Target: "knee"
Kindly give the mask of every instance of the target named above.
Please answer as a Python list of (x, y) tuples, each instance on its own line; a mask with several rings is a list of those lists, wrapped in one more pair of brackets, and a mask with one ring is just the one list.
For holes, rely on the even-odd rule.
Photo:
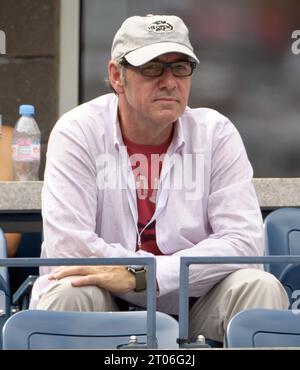
[(256, 302), (260, 307), (280, 309), (287, 309), (289, 305), (289, 300), (286, 291), (282, 285), (275, 276), (267, 272), (261, 270), (253, 269), (244, 269), (237, 271), (239, 283), (244, 293), (254, 297)]
[(97, 294), (98, 296), (101, 295), (101, 290), (94, 286), (73, 287), (70, 279), (62, 280), (55, 283), (41, 296), (37, 306), (38, 309), (52, 310), (59, 311), (94, 311), (93, 302), (93, 297)]
[(271, 290), (275, 291), (277, 290), (281, 290), (282, 286), (275, 276), (270, 273), (266, 272), (262, 270), (247, 268), (249, 269), (243, 269), (238, 271), (240, 276), (239, 277), (240, 281), (250, 287), (256, 287), (257, 289), (270, 291)]

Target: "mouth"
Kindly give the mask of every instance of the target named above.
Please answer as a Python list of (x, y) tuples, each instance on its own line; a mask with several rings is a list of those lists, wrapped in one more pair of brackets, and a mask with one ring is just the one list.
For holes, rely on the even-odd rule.
[(155, 101), (159, 101), (172, 102), (179, 102), (179, 99), (175, 97), (171, 97), (161, 96), (163, 97), (159, 97), (153, 100)]

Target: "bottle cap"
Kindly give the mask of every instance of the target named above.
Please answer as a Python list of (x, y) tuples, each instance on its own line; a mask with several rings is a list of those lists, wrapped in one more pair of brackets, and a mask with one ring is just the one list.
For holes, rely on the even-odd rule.
[(27, 116), (31, 116), (35, 114), (35, 109), (33, 105), (21, 105), (19, 108), (19, 114), (22, 115)]

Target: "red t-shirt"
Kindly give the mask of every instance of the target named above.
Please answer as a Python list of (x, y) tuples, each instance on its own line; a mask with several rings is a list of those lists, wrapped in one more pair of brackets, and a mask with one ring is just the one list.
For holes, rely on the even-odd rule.
[(131, 162), (133, 172), (135, 177), (137, 192), (138, 222), (138, 229), (141, 234), (141, 245), (137, 245), (137, 250), (141, 249), (156, 255), (161, 255), (163, 254), (159, 249), (156, 242), (156, 234), (155, 229), (156, 221), (152, 221), (142, 233), (142, 231), (151, 219), (155, 211), (157, 188), (164, 155), (168, 148), (172, 139), (172, 135), (171, 135), (165, 143), (158, 145), (147, 145), (137, 144), (132, 142), (123, 136), (124, 143), (127, 147), (127, 151)]

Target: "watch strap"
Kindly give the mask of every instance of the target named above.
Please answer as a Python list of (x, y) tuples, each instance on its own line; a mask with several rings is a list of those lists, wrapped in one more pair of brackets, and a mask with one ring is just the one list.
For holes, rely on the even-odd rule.
[(135, 290), (136, 292), (140, 292), (146, 290), (147, 285), (146, 276), (146, 270), (144, 269), (140, 270), (136, 270), (135, 272), (136, 286)]
[(137, 292), (140, 292), (146, 290), (147, 285), (146, 274), (146, 270), (145, 266), (127, 266), (127, 270), (132, 273), (135, 277), (136, 287), (134, 290)]

